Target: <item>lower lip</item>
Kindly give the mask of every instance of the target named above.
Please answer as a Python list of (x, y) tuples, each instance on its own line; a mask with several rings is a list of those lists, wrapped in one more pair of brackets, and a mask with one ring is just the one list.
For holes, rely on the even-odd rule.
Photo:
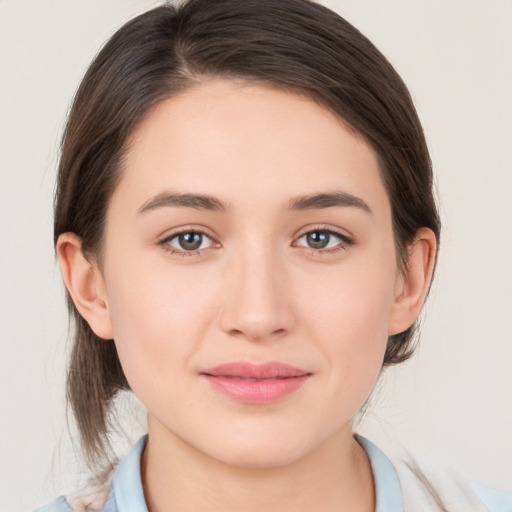
[(274, 402), (300, 388), (312, 374), (297, 377), (293, 377), (271, 380), (252, 381), (218, 376), (214, 376), (203, 374), (203, 375), (215, 389), (242, 403), (253, 404), (264, 404)]

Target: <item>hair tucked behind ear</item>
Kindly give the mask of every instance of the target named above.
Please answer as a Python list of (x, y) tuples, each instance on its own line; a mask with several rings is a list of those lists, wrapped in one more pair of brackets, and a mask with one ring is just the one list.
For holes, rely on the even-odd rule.
[[(126, 23), (106, 44), (91, 64), (75, 96), (63, 138), (55, 203), (54, 240), (67, 231), (81, 236), (83, 251), (101, 265), (103, 234), (108, 202), (122, 174), (122, 159), (127, 140), (136, 125), (152, 107), (209, 77), (235, 78), (300, 94), (309, 98), (339, 116), (371, 145), (380, 160), (382, 179), (390, 199), (397, 256), (401, 266), (406, 264), (407, 247), (420, 227), (432, 228), (439, 243), (440, 223), (433, 195), (431, 164), (421, 125), (406, 87), (394, 69), (369, 40), (342, 18), (325, 7), (307, 0), (191, 0), (176, 7), (165, 4)], [(108, 442), (108, 413), (111, 402), (117, 391), (128, 388), (113, 342), (97, 338), (69, 301), (69, 308), (75, 320), (75, 334), (68, 376), (68, 399), (76, 417), (87, 456), (93, 463), (105, 455)], [(385, 365), (401, 362), (412, 354), (412, 328), (390, 338), (384, 361)]]

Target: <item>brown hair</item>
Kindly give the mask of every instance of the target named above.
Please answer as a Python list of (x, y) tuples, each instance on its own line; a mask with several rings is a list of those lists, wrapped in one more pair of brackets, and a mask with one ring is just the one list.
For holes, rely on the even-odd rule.
[[(433, 229), (439, 243), (440, 223), (434, 198), (431, 163), (420, 123), (407, 88), (391, 65), (367, 38), (340, 16), (325, 7), (307, 0), (190, 0), (179, 6), (163, 5), (132, 19), (113, 35), (90, 65), (75, 96), (63, 137), (55, 202), (54, 241), (64, 232), (73, 232), (82, 238), (84, 255), (101, 260), (101, 249), (107, 204), (119, 180), (126, 140), (143, 116), (158, 103), (183, 91), (207, 77), (236, 78), (304, 95), (341, 117), (372, 146), (379, 158), (383, 180), (390, 199), (397, 256), (402, 267), (407, 264), (407, 247), (421, 226)], [(99, 340), (79, 314), (68, 295), (68, 306), (75, 323), (74, 341), (68, 370), (67, 395), (78, 424), (85, 453), (92, 464), (105, 457), (108, 442), (108, 414), (112, 400), (118, 390), (129, 389), (113, 341)], [(401, 363), (412, 355), (414, 325), (404, 332), (389, 338), (383, 365)]]

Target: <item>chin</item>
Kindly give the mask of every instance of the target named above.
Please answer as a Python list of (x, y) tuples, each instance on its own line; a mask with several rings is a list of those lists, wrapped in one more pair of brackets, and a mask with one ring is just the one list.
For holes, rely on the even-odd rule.
[[(207, 454), (218, 461), (230, 466), (246, 469), (263, 469), (276, 468), (286, 466), (295, 462), (306, 455), (308, 451), (308, 444), (305, 439), (293, 439), (291, 435), (284, 441), (279, 437), (275, 437), (270, 438), (263, 436), (248, 438), (237, 438), (231, 437), (230, 443), (226, 443), (227, 436), (217, 443), (211, 443), (208, 447)], [(313, 450), (314, 446), (309, 447)]]

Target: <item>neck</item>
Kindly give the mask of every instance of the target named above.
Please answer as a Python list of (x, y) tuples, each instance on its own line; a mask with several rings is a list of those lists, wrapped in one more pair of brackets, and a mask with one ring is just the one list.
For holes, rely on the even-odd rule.
[(149, 439), (141, 461), (143, 489), (149, 512), (195, 511), (200, 510), (206, 512), (222, 510), (226, 512), (243, 510), (248, 512), (257, 511), (276, 512), (286, 510), (297, 512), (316, 510), (338, 512), (343, 509), (355, 512), (373, 512), (375, 508), (375, 494), (371, 467), (366, 453), (353, 437), (349, 425), (317, 448), (314, 452), (289, 464), (277, 467), (253, 468), (234, 467), (197, 450), (170, 432), (151, 416), (148, 421)]

